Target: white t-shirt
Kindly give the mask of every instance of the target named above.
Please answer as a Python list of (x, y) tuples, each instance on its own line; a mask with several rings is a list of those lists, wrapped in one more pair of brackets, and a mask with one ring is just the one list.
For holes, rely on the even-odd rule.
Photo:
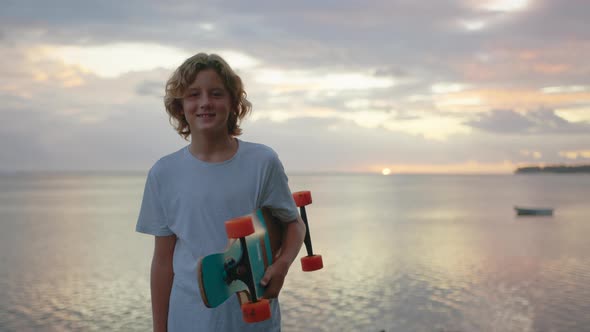
[(266, 321), (252, 324), (243, 321), (237, 297), (233, 296), (216, 308), (206, 308), (200, 296), (197, 275), (197, 261), (203, 256), (224, 251), (228, 241), (225, 230), (224, 221), (248, 214), (260, 207), (269, 207), (278, 219), (285, 222), (296, 220), (298, 213), (288, 186), (288, 180), (277, 154), (267, 146), (238, 140), (238, 151), (231, 159), (218, 163), (203, 162), (192, 155), (187, 147), (162, 158), (150, 169), (146, 183), (142, 204), (136, 228), (138, 232), (159, 236), (177, 235), (177, 239), (173, 257), (174, 279), (170, 300), (168, 323), (168, 331), (280, 331), (280, 313), (278, 300), (271, 301), (272, 318)]

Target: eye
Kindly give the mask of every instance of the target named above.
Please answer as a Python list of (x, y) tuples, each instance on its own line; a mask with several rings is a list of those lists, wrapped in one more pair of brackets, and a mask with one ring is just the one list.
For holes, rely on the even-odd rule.
[(225, 93), (221, 90), (217, 90), (213, 91), (212, 95), (216, 97), (222, 97), (224, 94)]

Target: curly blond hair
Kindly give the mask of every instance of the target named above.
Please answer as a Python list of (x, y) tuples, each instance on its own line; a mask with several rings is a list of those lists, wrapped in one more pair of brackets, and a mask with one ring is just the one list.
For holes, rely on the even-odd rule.
[(165, 87), (164, 105), (169, 116), (170, 123), (180, 135), (187, 141), (191, 133), (190, 127), (183, 113), (182, 100), (187, 88), (193, 83), (198, 73), (205, 69), (211, 69), (215, 70), (222, 80), (226, 89), (230, 96), (232, 111), (230, 114), (227, 125), (229, 134), (233, 136), (241, 135), (242, 131), (239, 125), (242, 119), (251, 111), (252, 107), (251, 103), (247, 100), (247, 96), (241, 79), (232, 69), (223, 58), (218, 55), (214, 54), (199, 53), (187, 59), (182, 65), (177, 68), (168, 80)]

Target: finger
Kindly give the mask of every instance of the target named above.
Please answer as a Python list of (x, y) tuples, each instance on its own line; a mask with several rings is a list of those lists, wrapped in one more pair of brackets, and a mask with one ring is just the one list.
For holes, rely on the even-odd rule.
[(265, 291), (263, 295), (263, 297), (269, 299), (273, 298), (277, 298), (281, 290), (284, 283), (284, 279), (276, 276), (271, 281)]
[(262, 297), (266, 299), (270, 299), (275, 298), (279, 295), (278, 294), (277, 290), (276, 290), (271, 287), (270, 287), (268, 288), (267, 288)]
[(278, 295), (280, 291), (280, 285), (273, 280), (274, 281), (271, 281), (269, 285), (266, 289), (263, 295), (263, 298), (270, 299), (278, 297)]
[(270, 266), (265, 272), (264, 276), (263, 277), (260, 282), (260, 284), (264, 287), (266, 287), (268, 285), (272, 278), (272, 266)]

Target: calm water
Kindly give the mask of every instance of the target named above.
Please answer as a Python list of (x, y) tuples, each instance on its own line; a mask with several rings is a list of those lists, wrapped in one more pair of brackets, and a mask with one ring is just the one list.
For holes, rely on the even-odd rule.
[[(325, 270), (303, 274), (295, 264), (282, 291), (283, 331), (590, 331), (590, 175), (467, 176), (329, 176), (291, 175), (292, 190), (312, 189), (314, 204), (308, 208), (315, 250), (324, 256)], [(98, 174), (24, 175), (0, 175), (0, 331), (145, 331), (151, 328), (149, 289), (149, 264), (154, 243), (151, 237), (135, 233), (134, 229), (144, 184), (144, 174), (110, 175)], [(555, 207), (554, 217), (516, 217), (512, 209), (514, 204)]]

